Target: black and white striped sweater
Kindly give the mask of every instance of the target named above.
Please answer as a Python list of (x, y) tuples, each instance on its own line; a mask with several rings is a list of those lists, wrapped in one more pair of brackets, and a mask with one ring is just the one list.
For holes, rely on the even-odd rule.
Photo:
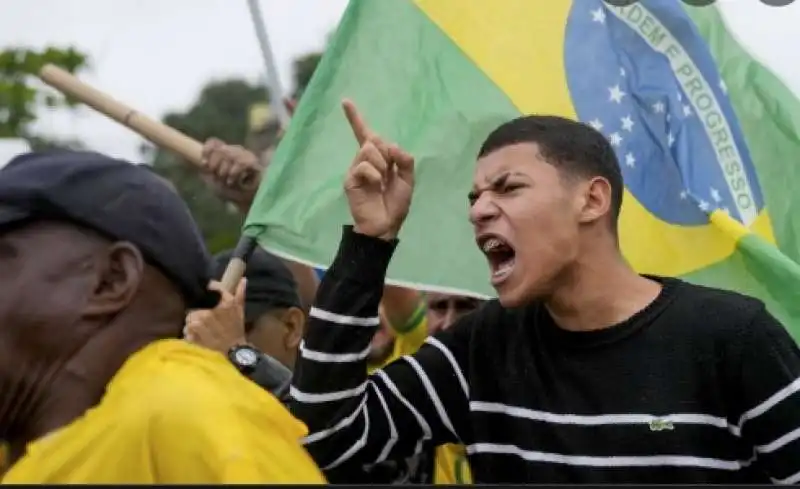
[(406, 458), (426, 445), (453, 442), (465, 444), (476, 483), (723, 483), (772, 482), (797, 483), (800, 477), (800, 352), (791, 338), (759, 301), (729, 292), (691, 285), (675, 279), (662, 279), (663, 292), (651, 305), (624, 323), (603, 330), (576, 333), (558, 329), (540, 304), (509, 311), (494, 301), (427, 342), (420, 351), (368, 376), (363, 353), (378, 325), (378, 309), (386, 270), (396, 244), (358, 235), (346, 226), (338, 255), (322, 281), (308, 327), (292, 386), (292, 411), (310, 427), (306, 448), (324, 470), (341, 475), (382, 460)]

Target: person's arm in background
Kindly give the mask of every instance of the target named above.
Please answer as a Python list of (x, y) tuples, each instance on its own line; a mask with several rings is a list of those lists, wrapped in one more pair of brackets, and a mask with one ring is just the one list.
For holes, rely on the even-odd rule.
[[(212, 138), (205, 142), (203, 151), (204, 161), (204, 174), (212, 178), (205, 178), (207, 182), (218, 197), (235, 205), (241, 214), (246, 216), (255, 198), (256, 188), (246, 192), (226, 184), (237, 182), (239, 174), (248, 170), (257, 172), (260, 180), (270, 161), (262, 161), (259, 156), (240, 146), (230, 146), (221, 141)], [(303, 310), (308, 312), (315, 297), (319, 281), (317, 275), (312, 267), (290, 260), (283, 260), (292, 273), (297, 284)], [(298, 101), (291, 98), (284, 98), (283, 103), (289, 115), (293, 115)], [(275, 145), (279, 141), (283, 134), (283, 127), (277, 135)], [(230, 163), (224, 162), (226, 158)]]
[[(255, 190), (243, 190), (227, 185), (227, 182), (237, 182), (239, 174), (249, 170), (262, 173), (267, 166), (260, 164), (257, 155), (240, 146), (229, 145), (220, 140), (212, 138), (206, 141), (203, 151), (204, 161), (203, 173), (204, 179), (218, 197), (235, 205), (241, 214), (246, 215), (249, 211), (255, 196)], [(421, 294), (412, 289), (387, 285), (384, 289), (383, 305), (388, 321), (397, 334), (405, 335), (412, 332), (421, 323), (412, 320), (420, 318), (420, 310), (424, 316)], [(309, 310), (316, 294), (319, 281), (315, 270), (311, 267), (292, 260), (283, 260), (296, 280), (302, 305), (305, 311)], [(417, 349), (424, 340), (425, 335), (413, 334), (413, 340)]]
[(416, 290), (397, 286), (385, 285), (381, 305), (387, 321), (396, 335), (394, 355), (399, 356), (413, 354), (421, 347), (428, 335), (425, 319), (426, 309), (422, 294)]
[[(226, 185), (227, 182), (237, 182), (240, 173), (249, 170), (255, 171), (262, 175), (269, 162), (261, 163), (257, 155), (240, 146), (232, 146), (214, 138), (207, 140), (204, 146), (204, 172), (206, 181), (218, 197), (235, 205), (241, 214), (247, 215), (255, 197), (255, 190), (249, 192)], [(421, 295), (412, 289), (387, 285), (384, 289), (383, 307), (390, 324), (396, 333), (407, 336), (413, 353), (421, 345), (425, 337), (415, 329), (420, 323), (415, 320), (422, 304)], [(298, 290), (304, 310), (309, 310), (316, 294), (319, 282), (317, 274), (312, 267), (290, 260), (284, 260), (294, 276), (298, 286)], [(283, 101), (289, 115), (293, 115), (297, 105), (297, 100), (288, 98)], [(223, 161), (230, 160), (229, 164)]]
[[(201, 172), (203, 179), (219, 199), (234, 204), (242, 215), (247, 215), (255, 197), (257, 188), (247, 189), (242, 189), (235, 186), (239, 176), (246, 171), (257, 172), (259, 181), (268, 164), (262, 164), (257, 155), (243, 147), (236, 145), (230, 145), (218, 139), (212, 138), (203, 143), (203, 165)], [(283, 259), (285, 263), (292, 273), (297, 284), (303, 310), (308, 311), (314, 299), (319, 281), (313, 268), (291, 260)]]
[(750, 322), (746, 324), (735, 344), (735, 350), (728, 355), (731, 360), (728, 380), (732, 398), (736, 400), (733, 413), (738, 422), (734, 428), (740, 431), (741, 436), (752, 446), (758, 463), (776, 484), (800, 484), (800, 350), (794, 340), (782, 325), (762, 307)]

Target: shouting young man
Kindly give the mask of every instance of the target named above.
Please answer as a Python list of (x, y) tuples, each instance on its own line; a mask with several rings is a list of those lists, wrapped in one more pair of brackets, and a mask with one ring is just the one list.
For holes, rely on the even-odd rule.
[(417, 453), (425, 444), (464, 443), (476, 483), (797, 483), (800, 479), (800, 352), (790, 336), (760, 301), (731, 292), (693, 285), (673, 278), (638, 275), (626, 262), (620, 251), (617, 228), (624, 187), (619, 166), (611, 146), (600, 133), (578, 122), (551, 116), (527, 116), (508, 121), (489, 135), (479, 152), (468, 204), (477, 246), (485, 253), (498, 297), (434, 337), (418, 351), (366, 377), (364, 362), (351, 354), (366, 347), (375, 330), (385, 274), (410, 204), (414, 182), (413, 157), (368, 130), (352, 104), (345, 102), (345, 110), (361, 147), (346, 177), (345, 188), (354, 225), (345, 227), (337, 256), (320, 285), (305, 337), (305, 347), (315, 355), (302, 355), (292, 389), (293, 412), (310, 426), (307, 449), (325, 471)]

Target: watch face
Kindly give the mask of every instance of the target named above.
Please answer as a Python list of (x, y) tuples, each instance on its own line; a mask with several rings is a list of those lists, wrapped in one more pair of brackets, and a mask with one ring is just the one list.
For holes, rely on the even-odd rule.
[(256, 352), (250, 349), (243, 348), (236, 351), (234, 354), (235, 361), (240, 365), (245, 366), (251, 366), (257, 364), (258, 356)]

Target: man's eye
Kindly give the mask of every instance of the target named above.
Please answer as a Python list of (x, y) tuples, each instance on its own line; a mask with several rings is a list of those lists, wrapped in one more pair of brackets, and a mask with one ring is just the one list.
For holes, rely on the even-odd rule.
[(455, 304), (457, 311), (462, 312), (469, 312), (473, 310), (477, 309), (478, 305), (477, 301), (460, 301)]
[(525, 186), (523, 184), (509, 183), (511, 184), (506, 184), (502, 189), (502, 193), (509, 193), (522, 188)]

